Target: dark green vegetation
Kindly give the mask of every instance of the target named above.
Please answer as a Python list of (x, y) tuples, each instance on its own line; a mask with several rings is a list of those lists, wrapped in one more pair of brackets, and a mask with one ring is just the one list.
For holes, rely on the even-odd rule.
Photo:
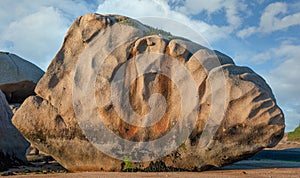
[(300, 142), (300, 124), (294, 131), (289, 133), (288, 136), (288, 140), (291, 141), (295, 141)]
[[(123, 164), (123, 168), (122, 171), (125, 172), (179, 172), (186, 171), (188, 170), (177, 168), (175, 168), (170, 166), (166, 166), (166, 165), (163, 161), (159, 161), (151, 162), (149, 166), (146, 168), (140, 168), (136, 167), (134, 168), (126, 166), (128, 160), (124, 160)], [(131, 167), (131, 162), (130, 165)]]
[(157, 35), (161, 35), (169, 39), (169, 40), (178, 39), (189, 41), (191, 40), (185, 39), (185, 38), (172, 35), (170, 32), (167, 32), (161, 29), (150, 27), (152, 26), (145, 25), (143, 25), (149, 29), (149, 30), (146, 34), (146, 36)]
[(191, 41), (185, 38), (172, 35), (170, 32), (167, 32), (161, 29), (155, 28), (152, 27), (141, 23), (135, 20), (129, 18), (121, 17), (120, 18), (116, 18), (115, 21), (118, 23), (124, 24), (137, 28), (141, 26), (146, 27), (147, 29), (146, 36), (157, 35), (161, 35), (170, 40), (177, 39), (185, 40), (187, 41)]
[(0, 54), (4, 54), (8, 55), (9, 53), (10, 52), (6, 52), (0, 51)]

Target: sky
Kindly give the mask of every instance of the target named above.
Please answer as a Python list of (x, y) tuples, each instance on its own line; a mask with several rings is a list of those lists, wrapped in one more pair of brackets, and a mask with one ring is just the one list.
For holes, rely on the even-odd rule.
[(16, 54), (25, 59), (30, 61), (45, 70), (62, 45), (64, 37), (69, 27), (76, 18), (87, 13), (119, 14), (131, 17), (153, 26), (164, 29), (176, 35), (183, 36), (199, 43), (208, 45), (210, 48), (218, 50), (233, 58), (236, 64), (240, 66), (248, 66), (264, 78), (273, 90), (278, 104), (283, 110), (286, 120), (286, 131), (291, 131), (300, 124), (300, 25), (300, 0), (294, 0), (277, 1), (273, 0), (172, 0), (92, 0), (85, 1), (79, 0), (0, 0), (0, 51), (7, 51)]

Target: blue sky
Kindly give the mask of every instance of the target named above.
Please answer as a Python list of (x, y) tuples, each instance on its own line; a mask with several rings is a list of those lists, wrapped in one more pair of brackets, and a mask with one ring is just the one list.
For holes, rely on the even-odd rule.
[[(211, 48), (216, 49), (232, 57), (237, 65), (248, 66), (265, 78), (273, 90), (278, 103), (283, 110), (286, 118), (287, 131), (293, 130), (300, 122), (300, 40), (300, 2), (296, 0), (283, 1), (265, 0), (250, 1), (244, 0), (127, 0), (91, 0), (87, 1), (75, 0), (0, 0), (0, 50), (14, 53), (32, 62), (45, 70), (61, 46), (65, 35), (69, 27), (78, 16), (88, 13), (98, 12), (103, 14), (110, 13), (120, 14), (139, 19), (152, 25), (191, 39), (200, 43), (203, 38)], [(170, 24), (160, 23), (159, 18), (161, 22), (172, 21), (177, 23)], [(146, 17), (151, 17), (156, 20), (149, 22)], [(186, 32), (186, 26), (191, 30)]]

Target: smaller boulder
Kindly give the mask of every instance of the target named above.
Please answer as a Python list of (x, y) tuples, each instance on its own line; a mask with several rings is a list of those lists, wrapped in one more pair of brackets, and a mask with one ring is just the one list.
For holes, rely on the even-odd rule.
[(26, 151), (29, 146), (29, 143), (14, 126), (11, 121), (13, 114), (6, 100), (4, 95), (0, 89), (0, 171), (6, 170), (8, 168), (14, 166), (25, 164), (27, 163), (26, 155)]
[(6, 98), (9, 103), (21, 103), (29, 96), (34, 94), (34, 89), (37, 83), (44, 73), (42, 70), (35, 65), (23, 59), (16, 55), (10, 53), (4, 52), (0, 52), (0, 90), (5, 94)]

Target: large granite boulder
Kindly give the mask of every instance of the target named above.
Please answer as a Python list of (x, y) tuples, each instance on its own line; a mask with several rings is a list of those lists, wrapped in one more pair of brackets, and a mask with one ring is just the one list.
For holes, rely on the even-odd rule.
[(180, 170), (199, 171), (206, 170), (214, 166), (223, 166), (249, 157), (266, 147), (273, 147), (280, 141), (284, 132), (284, 116), (276, 102), (271, 90), (264, 80), (249, 68), (236, 66), (231, 58), (217, 51), (214, 51), (185, 39), (176, 37), (164, 31), (155, 29), (123, 16), (111, 15), (88, 14), (76, 19), (67, 33), (63, 46), (54, 58), (35, 90), (38, 95), (27, 98), (13, 118), (13, 123), (38, 149), (51, 155), (69, 171), (118, 171), (128, 168), (135, 168), (148, 171)]
[(29, 96), (34, 94), (34, 89), (37, 83), (44, 73), (42, 70), (33, 64), (25, 60), (14, 54), (6, 52), (0, 52), (0, 88), (6, 96), (9, 103), (21, 103)]
[(26, 150), (29, 146), (29, 144), (16, 128), (14, 126), (11, 121), (13, 114), (6, 100), (5, 96), (2, 92), (0, 89), (0, 171), (2, 171), (10, 167), (28, 163), (25, 156)]

